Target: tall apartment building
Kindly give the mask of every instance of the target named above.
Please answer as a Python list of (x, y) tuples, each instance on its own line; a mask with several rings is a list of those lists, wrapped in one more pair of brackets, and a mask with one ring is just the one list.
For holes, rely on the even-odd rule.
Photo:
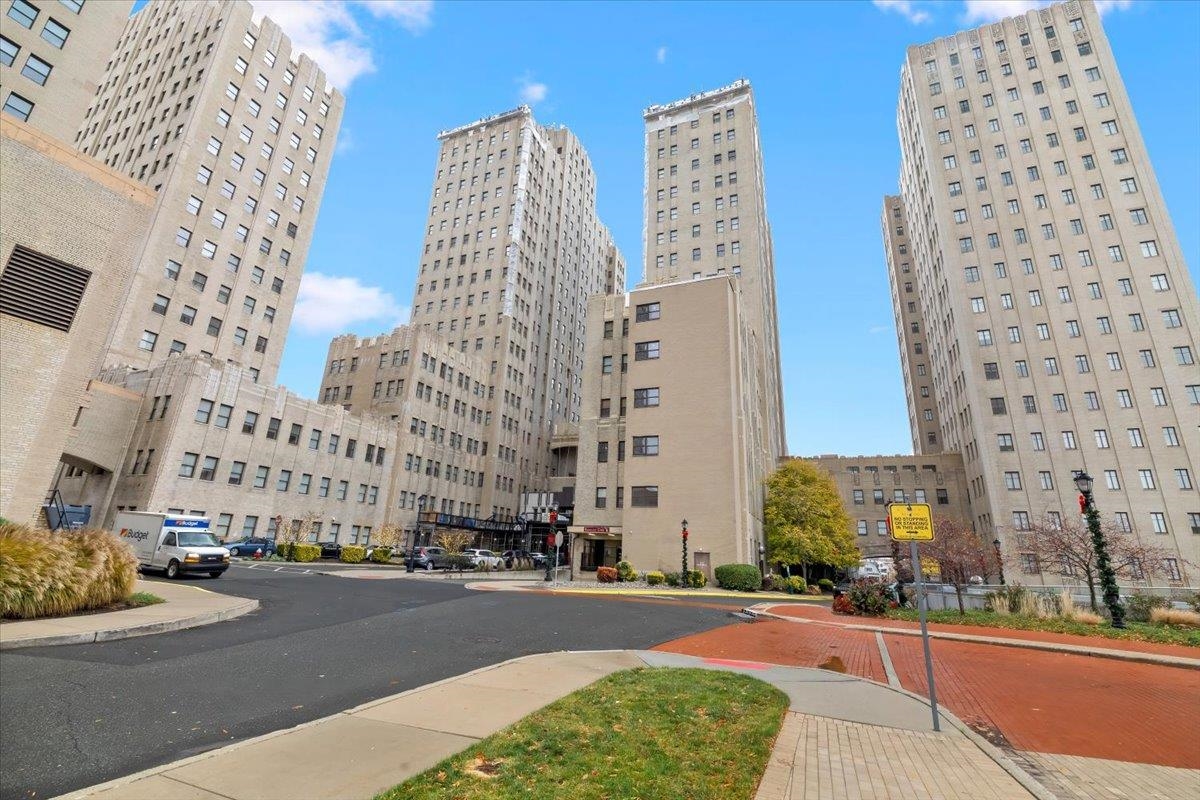
[[(902, 71), (898, 118), (901, 147), (901, 217), (889, 220), (887, 249), (894, 259), (906, 243), (912, 257), (891, 273), (899, 323), (923, 322), (911, 344), (923, 343), (927, 359), (905, 359), (912, 417), (934, 408), (942, 448), (963, 454), (975, 524), (981, 537), (1000, 537), (1008, 560), (1036, 577), (1038, 564), (1021, 550), (1020, 532), (1036, 520), (1078, 514), (1072, 473), (1085, 468), (1096, 480), (1096, 503), (1105, 519), (1176, 554), (1159, 571), (1168, 580), (1187, 579), (1182, 559), (1199, 564), (1200, 502), (1196, 487), (1200, 458), (1200, 370), (1196, 365), (1200, 319), (1197, 297), (1116, 63), (1093, 3), (1072, 0), (909, 49)], [(907, 316), (909, 299), (916, 302), (921, 320)], [(931, 402), (910, 389), (929, 385)], [(931, 452), (925, 438), (917, 436), (918, 453)]]
[(901, 361), (901, 370), (906, 379), (904, 386), (914, 453), (928, 454), (941, 452), (943, 448), (938, 407), (932, 395), (932, 377), (929, 371), (929, 355), (925, 350), (924, 332), (926, 327), (921, 304), (916, 293), (913, 260), (902, 199), (897, 196), (885, 197), (881, 224)]
[[(569, 129), (539, 126), (528, 107), (523, 106), (443, 133), (412, 306), (412, 326), (426, 329), (483, 366), (479, 369), (463, 357), (457, 373), (486, 388), (482, 398), (455, 388), (454, 400), (478, 409), (483, 415), (478, 454), (470, 453), (470, 469), (483, 477), (477, 498), (454, 498), (485, 515), (507, 520), (519, 511), (521, 493), (543, 488), (550, 478), (550, 440), (556, 423), (576, 422), (580, 416), (586, 297), (624, 287), (624, 261), (595, 212), (595, 176), (585, 150)], [(387, 399), (357, 395), (344, 405), (365, 412), (388, 407)], [(372, 342), (359, 357), (362, 365), (378, 357)], [(333, 347), (330, 358), (354, 358)], [(411, 381), (407, 391), (415, 393), (420, 388)], [(404, 411), (403, 418), (424, 416)]]
[(159, 199), (138, 262), (130, 294), (111, 331), (107, 364), (148, 367), (183, 351), (245, 366), (254, 378), (268, 384), (275, 380), (342, 114), (343, 96), (327, 84), (326, 75), (307, 55), (293, 53), (290, 41), (269, 18), (256, 25), (248, 2), (154, 0), (129, 19), (103, 72), (75, 142), (81, 151), (155, 189)]
[(87, 108), (97, 90), (96, 78), (102, 74), (129, 16), (134, 0), (8, 0), (3, 5), (0, 39), (0, 96), (3, 100), (3, 111), (66, 143), (73, 143)]
[(646, 110), (645, 282), (623, 297), (596, 297), (590, 302), (588, 346), (584, 374), (584, 412), (578, 435), (572, 557), (576, 568), (585, 571), (627, 559), (640, 569), (680, 569), (680, 523), (688, 519), (694, 568), (705, 570), (730, 562), (758, 563), (761, 555), (763, 484), (785, 450), (773, 263), (753, 95), (748, 82), (742, 82)]
[(643, 114), (646, 127), (644, 246), (644, 283), (650, 284), (692, 279), (709, 273), (738, 275), (744, 302), (744, 313), (752, 335), (750, 343), (759, 375), (758, 426), (762, 440), (755, 446), (767, 450), (773, 461), (786, 453), (772, 239), (766, 211), (766, 197), (756, 109), (751, 85), (744, 78), (729, 85), (666, 104), (649, 106)]

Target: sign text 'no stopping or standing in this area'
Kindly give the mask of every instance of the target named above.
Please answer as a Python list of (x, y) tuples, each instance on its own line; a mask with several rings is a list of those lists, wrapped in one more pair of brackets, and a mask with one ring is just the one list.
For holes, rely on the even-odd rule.
[(897, 502), (891, 504), (888, 509), (892, 538), (898, 541), (931, 541), (934, 537), (931, 509), (929, 505), (924, 503), (903, 503)]

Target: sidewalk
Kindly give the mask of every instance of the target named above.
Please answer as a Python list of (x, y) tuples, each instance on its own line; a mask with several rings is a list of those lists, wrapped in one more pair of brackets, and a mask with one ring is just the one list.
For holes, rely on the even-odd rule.
[(121, 639), (195, 627), (235, 618), (259, 608), (258, 600), (220, 594), (198, 586), (176, 583), (147, 582), (139, 580), (134, 589), (138, 592), (148, 592), (163, 598), (166, 602), (154, 605), (120, 611), (36, 620), (7, 621), (0, 625), (0, 650), (53, 645), (76, 644)]
[[(679, 666), (738, 671), (777, 685), (790, 697), (791, 707), (761, 783), (756, 800), (894, 797), (895, 786), (909, 786), (910, 796), (994, 800), (1050, 799), (1023, 771), (949, 715), (944, 715), (943, 733), (933, 734), (928, 704), (908, 693), (840, 673), (649, 651), (553, 652), (523, 657), (357, 707), (337, 715), (237, 744), (64, 796), (102, 800), (333, 800), (368, 798), (415, 775), (548, 704), (611, 673), (635, 667)], [(863, 781), (856, 795), (844, 794), (841, 787), (850, 779)]]
[[(928, 628), (931, 638), (988, 644), (1108, 658), (1126, 661), (1194, 669), (1200, 669), (1200, 648), (1177, 645), (1048, 632), (976, 626), (929, 623)], [(775, 603), (759, 603), (746, 609), (751, 613), (792, 622), (808, 623), (850, 630), (905, 635), (919, 635), (920, 627), (918, 622), (871, 617), (850, 617), (834, 614), (828, 607), (812, 607), (785, 606)]]

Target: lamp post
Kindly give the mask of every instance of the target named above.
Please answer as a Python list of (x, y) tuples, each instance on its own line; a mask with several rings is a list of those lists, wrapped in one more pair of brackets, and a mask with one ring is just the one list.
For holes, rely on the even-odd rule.
[(759, 554), (759, 561), (760, 575), (764, 575), (766, 571), (765, 566), (765, 546), (761, 541), (758, 548)]
[(1002, 585), (1006, 584), (1003, 570), (1003, 563), (1001, 551), (1001, 542), (999, 538), (995, 538), (992, 543), (994, 547), (998, 572), (999, 582)]
[(1121, 605), (1115, 573), (1112, 567), (1106, 541), (1100, 525), (1099, 515), (1094, 502), (1092, 492), (1093, 479), (1084, 470), (1075, 475), (1074, 482), (1080, 493), (1079, 501), (1081, 513), (1085, 516), (1095, 552), (1097, 567), (1103, 591), (1104, 602), (1109, 611), (1113, 628), (1125, 628), (1124, 610)]
[(686, 517), (681, 523), (682, 559), (682, 566), (680, 576), (680, 586), (685, 588), (690, 585), (690, 575), (688, 569), (687, 552), (688, 534), (689, 536)]

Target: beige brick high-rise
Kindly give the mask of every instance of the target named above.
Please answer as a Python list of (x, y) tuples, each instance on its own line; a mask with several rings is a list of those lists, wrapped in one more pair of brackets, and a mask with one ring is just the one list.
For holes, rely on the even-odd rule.
[[(1077, 515), (1073, 470), (1086, 469), (1095, 479), (1096, 504), (1105, 518), (1174, 553), (1156, 580), (1187, 580), (1185, 560), (1199, 564), (1200, 368), (1196, 364), (1200, 319), (1197, 297), (1116, 63), (1093, 3), (1074, 0), (910, 48), (902, 71), (898, 120), (902, 154), (900, 190), (911, 253), (912, 278), (892, 269), (894, 298), (915, 299), (925, 323), (919, 335), (929, 358), (905, 360), (908, 386), (931, 385), (940, 446), (963, 454), (977, 532), (1002, 539), (1007, 557), (1037, 580), (1034, 561), (1020, 550), (1020, 530), (1043, 515)], [(910, 392), (910, 416), (922, 413), (926, 401)], [(929, 375), (916, 375), (913, 368), (925, 362)], [(915, 438), (919, 452), (928, 452), (925, 438)]]
[(0, 21), (0, 94), (4, 112), (26, 122), (69, 145), (74, 145), (86, 110), (96, 93), (99, 78), (104, 72), (133, 5), (132, 0), (8, 0), (3, 3)]
[[(412, 324), (426, 329), (485, 367), (470, 370), (472, 382), (486, 386), (486, 397), (452, 396), (480, 409), (484, 419), (478, 455), (446, 453), (445, 464), (466, 460), (485, 478), (470, 506), (483, 515), (508, 520), (518, 513), (520, 492), (541, 490), (549, 480), (549, 444), (555, 423), (579, 421), (586, 297), (624, 286), (624, 262), (595, 211), (596, 178), (585, 150), (568, 128), (540, 126), (526, 106), (441, 133), (429, 213), (412, 304)], [(347, 407), (372, 411), (379, 398), (358, 395)], [(378, 354), (372, 349), (361, 358), (373, 359)], [(412, 381), (406, 392), (417, 391)]]
[(574, 566), (585, 572), (626, 558), (639, 569), (681, 569), (680, 524), (689, 520), (691, 567), (702, 569), (733, 562), (760, 563), (763, 544), (763, 483), (785, 451), (772, 248), (753, 93), (746, 80), (646, 110), (645, 282), (625, 296), (592, 298), (584, 379), (584, 411), (578, 438), (572, 555)]
[(107, 363), (147, 367), (181, 351), (245, 365), (257, 381), (274, 383), (342, 116), (343, 98), (314, 61), (293, 51), (290, 41), (269, 18), (255, 25), (249, 2), (154, 0), (128, 21), (84, 118), (78, 148), (157, 191), (159, 199), (127, 301), (112, 330)]

